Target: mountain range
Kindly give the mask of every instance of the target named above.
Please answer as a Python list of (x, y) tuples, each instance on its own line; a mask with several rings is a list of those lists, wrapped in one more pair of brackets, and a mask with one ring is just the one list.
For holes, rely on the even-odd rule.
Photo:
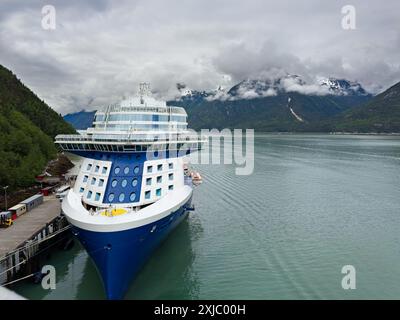
[[(398, 107), (399, 98), (397, 85), (376, 96), (369, 93), (358, 83), (343, 79), (328, 78), (319, 80), (316, 84), (308, 84), (298, 75), (288, 75), (277, 79), (245, 79), (227, 90), (220, 87), (214, 90), (206, 91), (191, 90), (181, 83), (176, 85), (181, 95), (173, 100), (166, 102), (170, 105), (184, 106), (188, 114), (188, 120), (191, 128), (198, 130), (204, 128), (253, 128), (257, 131), (272, 132), (331, 132), (335, 131), (358, 132), (400, 132), (398, 124), (400, 107)], [(72, 124), (76, 129), (84, 129), (90, 124), (95, 113), (82, 111), (77, 113), (65, 115), (64, 119)]]

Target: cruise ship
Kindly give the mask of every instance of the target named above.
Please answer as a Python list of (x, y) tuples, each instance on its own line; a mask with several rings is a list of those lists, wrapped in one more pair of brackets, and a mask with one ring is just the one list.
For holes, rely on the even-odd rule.
[(193, 210), (192, 199), (194, 182), (187, 169), (187, 160), (190, 153), (200, 150), (206, 139), (188, 130), (187, 115), (183, 107), (167, 106), (165, 102), (155, 99), (151, 94), (149, 85), (142, 83), (138, 95), (127, 99), (96, 112), (92, 127), (73, 135), (58, 135), (55, 142), (65, 151), (78, 155), (83, 158), (75, 183), (62, 200), (62, 210), (72, 227), (73, 232), (85, 248), (94, 262), (103, 282), (107, 299), (122, 299), (135, 276), (154, 250), (181, 221)]

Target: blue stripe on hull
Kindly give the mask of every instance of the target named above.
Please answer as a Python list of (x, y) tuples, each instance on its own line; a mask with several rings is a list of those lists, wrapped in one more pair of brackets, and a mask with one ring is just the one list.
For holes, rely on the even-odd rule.
[(136, 228), (123, 231), (113, 232), (95, 232), (73, 227), (74, 232), (93, 260), (101, 277), (106, 293), (107, 299), (122, 299), (124, 296), (132, 280), (154, 250), (179, 223), (186, 217), (188, 212), (186, 208), (190, 206), (191, 200), (190, 198), (187, 203), (174, 212), (162, 219), (153, 223)]

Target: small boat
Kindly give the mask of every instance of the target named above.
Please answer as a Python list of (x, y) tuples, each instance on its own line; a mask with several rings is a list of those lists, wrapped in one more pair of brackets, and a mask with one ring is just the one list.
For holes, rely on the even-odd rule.
[(194, 185), (198, 185), (202, 183), (202, 178), (199, 172), (193, 171), (192, 170), (191, 175), (192, 181)]

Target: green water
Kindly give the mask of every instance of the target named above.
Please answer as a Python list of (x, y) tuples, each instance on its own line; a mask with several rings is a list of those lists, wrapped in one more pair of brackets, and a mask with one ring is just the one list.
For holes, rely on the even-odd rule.
[[(197, 165), (205, 182), (195, 190), (196, 211), (176, 229), (154, 254), (131, 286), (126, 299), (343, 299), (400, 298), (400, 137), (367, 136), (291, 135), (258, 135), (255, 140), (255, 172), (249, 176), (237, 176), (231, 165)], [(30, 299), (104, 299), (102, 286), (92, 263), (85, 252), (78, 244), (71, 251), (55, 253), (48, 262), (57, 268), (57, 289), (49, 292), (36, 285), (26, 282), (13, 288)], [(341, 267), (350, 264), (356, 268), (356, 290), (342, 290)]]

